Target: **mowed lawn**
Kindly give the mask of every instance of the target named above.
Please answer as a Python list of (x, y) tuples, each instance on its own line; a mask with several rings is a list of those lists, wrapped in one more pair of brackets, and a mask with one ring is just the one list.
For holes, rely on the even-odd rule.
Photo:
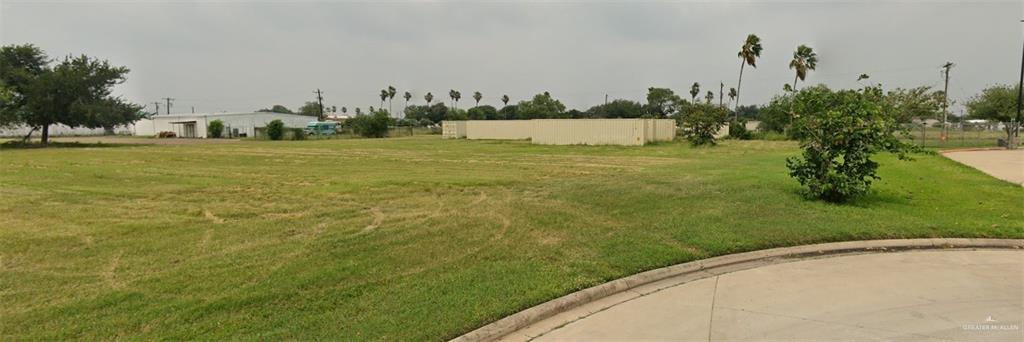
[(570, 292), (649, 269), (724, 254), (782, 246), (860, 239), (944, 237), (1024, 238), (1024, 189), (933, 154), (919, 154), (910, 162), (882, 155), (880, 177), (869, 196), (842, 206), (802, 199), (799, 185), (787, 175), (784, 158), (799, 153), (794, 142), (727, 141), (715, 148), (692, 148), (683, 142), (642, 147), (535, 146), (525, 142), (447, 140), (425, 136), (376, 140), (256, 141), (222, 144), (0, 150), (0, 340), (31, 339), (330, 339), (434, 340), (452, 338), (494, 320)]

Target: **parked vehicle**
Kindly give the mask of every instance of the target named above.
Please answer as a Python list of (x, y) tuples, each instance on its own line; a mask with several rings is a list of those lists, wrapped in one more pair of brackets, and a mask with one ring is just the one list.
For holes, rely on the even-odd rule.
[(325, 122), (309, 122), (304, 130), (307, 135), (335, 135), (337, 132), (338, 122), (327, 121)]

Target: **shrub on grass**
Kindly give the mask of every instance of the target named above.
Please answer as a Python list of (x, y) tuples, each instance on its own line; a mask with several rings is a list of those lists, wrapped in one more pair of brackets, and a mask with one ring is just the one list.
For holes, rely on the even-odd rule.
[(734, 139), (745, 140), (749, 140), (753, 137), (752, 133), (746, 129), (746, 120), (742, 119), (730, 121), (728, 136)]
[(267, 136), (271, 140), (281, 140), (284, 135), (284, 125), (282, 121), (275, 119), (267, 124), (266, 129)]
[(209, 122), (207, 129), (208, 135), (211, 138), (221, 138), (223, 133), (224, 127), (224, 123), (220, 120), (216, 120)]
[(799, 137), (802, 156), (786, 158), (790, 176), (795, 178), (805, 187), (808, 196), (831, 202), (844, 202), (868, 191), (873, 180), (880, 179), (876, 174), (878, 164), (870, 158), (878, 152), (885, 151), (897, 153), (900, 159), (907, 159), (906, 153), (913, 148), (900, 141), (898, 134), (905, 132), (890, 111), (884, 109), (880, 88), (868, 87), (862, 90), (822, 91), (799, 92), (796, 96), (796, 102), (826, 104), (830, 106), (810, 106), (804, 111), (794, 111), (792, 128), (794, 135)]
[(353, 130), (355, 133), (368, 138), (381, 138), (387, 136), (388, 128), (393, 121), (386, 111), (379, 110), (370, 114), (364, 115), (358, 115), (354, 118), (350, 119)]
[(727, 110), (718, 105), (701, 103), (689, 104), (684, 103), (681, 107), (679, 119), (685, 136), (693, 146), (706, 145), (716, 145), (716, 140), (715, 135), (724, 124), (727, 118)]
[(291, 131), (291, 136), (292, 140), (306, 140), (307, 137), (305, 132), (304, 129), (300, 128), (292, 128)]

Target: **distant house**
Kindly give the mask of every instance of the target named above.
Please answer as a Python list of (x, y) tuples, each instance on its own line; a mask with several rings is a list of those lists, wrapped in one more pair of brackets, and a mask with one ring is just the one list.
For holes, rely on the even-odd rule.
[(207, 138), (207, 129), (209, 123), (215, 120), (221, 120), (224, 125), (224, 135), (236, 137), (251, 137), (255, 136), (257, 128), (263, 128), (270, 122), (274, 120), (281, 120), (285, 127), (296, 128), (304, 128), (311, 121), (316, 121), (316, 117), (300, 115), (268, 112), (245, 112), (241, 113), (197, 113), (157, 115), (139, 121), (134, 124), (134, 135), (143, 136), (152, 136), (162, 132), (174, 132), (177, 137), (190, 138)]

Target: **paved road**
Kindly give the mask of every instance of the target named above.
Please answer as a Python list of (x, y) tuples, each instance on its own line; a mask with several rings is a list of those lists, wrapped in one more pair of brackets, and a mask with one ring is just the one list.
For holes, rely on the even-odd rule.
[(697, 280), (642, 296), (613, 296), (553, 317), (507, 336), (505, 340), (692, 340), (696, 341), (753, 340), (994, 340), (1023, 341), (1024, 334), (1024, 250), (947, 250), (943, 251), (919, 251), (839, 256), (777, 264)]
[(946, 157), (972, 167), (989, 174), (997, 178), (1009, 181), (1017, 184), (1024, 185), (1024, 149), (1016, 150), (992, 150), (970, 151), (956, 151), (943, 153)]

